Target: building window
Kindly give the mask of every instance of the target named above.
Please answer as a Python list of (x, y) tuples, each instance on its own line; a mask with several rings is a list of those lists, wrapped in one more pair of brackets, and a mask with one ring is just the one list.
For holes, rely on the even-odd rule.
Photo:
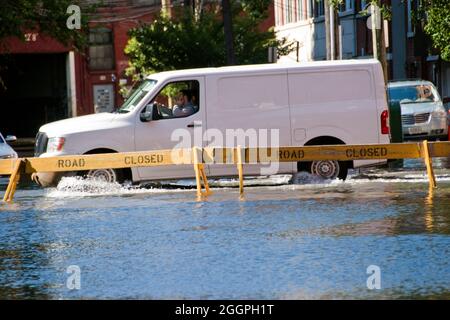
[(307, 3), (308, 8), (307, 12), (308, 12), (307, 14), (308, 18), (312, 18), (314, 15), (314, 4), (315, 0), (308, 0), (308, 5)]
[(286, 6), (286, 1), (288, 0), (276, 0), (274, 1), (275, 9), (275, 13), (276, 25), (281, 26), (285, 25), (286, 23), (286, 12), (285, 14)]
[(152, 6), (161, 4), (161, 0), (131, 0), (131, 5), (138, 6)]
[(353, 0), (343, 0), (341, 4), (339, 6), (339, 11), (342, 12), (348, 11), (353, 9)]
[(284, 0), (285, 10), (285, 21), (286, 23), (290, 23), (293, 22), (292, 19), (292, 13), (293, 9), (292, 6), (293, 4), (291, 0)]
[(413, 0), (408, 0), (407, 3), (407, 11), (408, 15), (407, 20), (408, 18), (407, 25), (408, 29), (407, 32), (407, 36), (409, 37), (413, 37), (415, 34), (415, 30), (412, 19), (413, 4)]
[(317, 0), (315, 1), (313, 0), (314, 6), (315, 7), (314, 12), (314, 16), (316, 17), (320, 17), (324, 15), (324, 0)]
[(304, 20), (304, 13), (303, 0), (297, 0), (297, 20), (300, 21)]
[(365, 10), (367, 5), (367, 1), (365, 0), (361, 0), (360, 5), (360, 11), (361, 11)]
[(159, 5), (161, 4), (161, 0), (104, 0), (100, 1), (96, 0), (84, 0), (81, 2), (85, 2), (88, 4), (98, 5), (102, 7), (116, 7), (133, 6), (137, 6), (135, 7), (142, 6), (140, 7), (147, 6), (152, 6)]
[(114, 51), (112, 31), (103, 27), (98, 29), (91, 29), (89, 33), (89, 69), (94, 70), (109, 70), (114, 69)]
[(275, 24), (278, 26), (282, 25), (280, 14), (280, 11), (283, 10), (279, 7), (282, 6), (275, 1), (274, 4), (275, 8), (274, 12), (275, 10)]

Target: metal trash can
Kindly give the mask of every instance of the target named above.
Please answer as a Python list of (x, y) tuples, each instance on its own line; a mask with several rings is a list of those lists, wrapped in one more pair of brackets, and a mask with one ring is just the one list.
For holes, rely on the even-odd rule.
[[(401, 115), (401, 109), (400, 102), (389, 102), (389, 119), (390, 133), (391, 143), (401, 143), (404, 141), (403, 136), (402, 122)], [(404, 163), (404, 159), (400, 159), (396, 160), (388, 160), (388, 167), (392, 169), (397, 168), (402, 168)]]
[(401, 117), (401, 108), (400, 104), (397, 100), (396, 102), (393, 102), (389, 103), (389, 121), (391, 137), (391, 142), (394, 143), (399, 143), (403, 142), (402, 120)]

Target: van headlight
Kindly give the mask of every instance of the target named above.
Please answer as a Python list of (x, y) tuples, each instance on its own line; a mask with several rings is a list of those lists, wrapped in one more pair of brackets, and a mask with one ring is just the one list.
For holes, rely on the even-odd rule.
[(58, 152), (62, 150), (65, 142), (65, 138), (59, 137), (55, 137), (57, 138), (50, 138), (48, 141), (47, 148), (47, 152), (49, 153)]
[(17, 158), (17, 154), (8, 154), (10, 155), (6, 155), (0, 156), (0, 159), (8, 159)]
[(443, 108), (439, 108), (433, 111), (432, 114), (435, 117), (446, 117), (447, 115), (446, 110), (445, 112), (445, 108), (441, 107)]

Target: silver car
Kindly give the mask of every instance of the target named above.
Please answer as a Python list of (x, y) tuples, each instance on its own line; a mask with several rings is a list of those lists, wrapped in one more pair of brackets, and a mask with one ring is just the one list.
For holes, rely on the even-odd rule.
[(448, 140), (448, 121), (446, 109), (444, 107), (441, 99), (435, 87), (432, 82), (421, 80), (413, 80), (409, 81), (396, 81), (388, 83), (388, 93), (390, 102), (400, 101), (403, 135), (405, 140), (417, 139), (444, 140)]
[(6, 143), (10, 142), (13, 142), (17, 140), (15, 136), (7, 136), (5, 140), (1, 133), (0, 134), (0, 159), (18, 158), (16, 157), (18, 157), (17, 153)]

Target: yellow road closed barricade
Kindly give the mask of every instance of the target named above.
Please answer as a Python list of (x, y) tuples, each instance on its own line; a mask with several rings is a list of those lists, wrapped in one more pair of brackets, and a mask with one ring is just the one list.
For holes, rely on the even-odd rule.
[[(27, 158), (0, 160), (0, 175), (10, 175), (10, 180), (6, 191), (3, 200), (7, 202), (12, 201), (21, 173), (31, 174), (37, 172), (56, 172), (93, 170), (91, 169), (145, 167), (167, 165), (193, 164), (197, 186), (197, 196), (211, 194), (204, 168), (204, 164), (228, 164), (232, 163), (237, 166), (240, 184), (240, 192), (243, 193), (243, 164), (251, 164), (277, 162), (293, 162), (327, 160), (347, 161), (356, 160), (424, 158), (431, 188), (436, 187), (436, 183), (431, 160), (434, 157), (450, 157), (450, 142), (424, 142), (389, 144), (359, 145), (336, 145), (268, 148), (221, 148), (217, 147), (150, 151), (146, 152), (139, 152), (79, 155), (42, 158)], [(202, 181), (205, 192), (202, 191)]]

